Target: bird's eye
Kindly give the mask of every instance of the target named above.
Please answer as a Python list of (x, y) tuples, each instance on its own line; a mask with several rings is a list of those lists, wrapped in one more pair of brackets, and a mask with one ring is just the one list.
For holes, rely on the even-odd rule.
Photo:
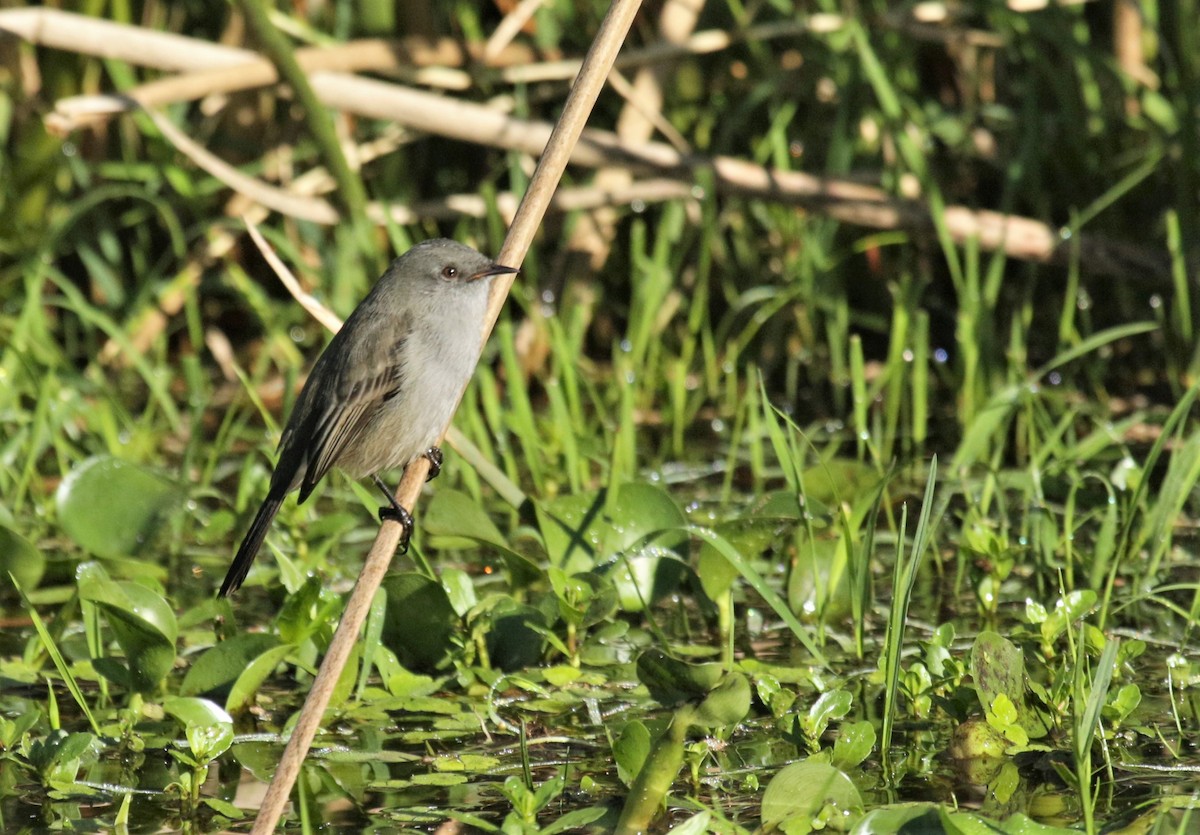
[(441, 272), (441, 276), (445, 279), (451, 280), (457, 277), (458, 271), (456, 267), (447, 265)]

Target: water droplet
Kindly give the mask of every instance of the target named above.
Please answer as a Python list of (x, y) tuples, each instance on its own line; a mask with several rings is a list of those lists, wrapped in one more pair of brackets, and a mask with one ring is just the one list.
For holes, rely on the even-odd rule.
[(711, 422), (711, 428), (714, 433), (722, 433), (726, 427), (725, 422), (720, 418), (714, 418)]
[(948, 352), (942, 348), (937, 348), (934, 352), (934, 357), (936, 363), (943, 364), (948, 361)]
[(904, 361), (910, 363), (914, 361), (915, 357), (914, 352), (910, 349), (904, 349), (902, 356)]

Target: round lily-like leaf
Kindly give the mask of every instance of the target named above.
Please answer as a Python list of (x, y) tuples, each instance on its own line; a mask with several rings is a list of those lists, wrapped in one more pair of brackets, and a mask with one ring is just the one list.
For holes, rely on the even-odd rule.
[(614, 590), (621, 609), (627, 612), (639, 612), (676, 590), (687, 572), (687, 566), (680, 559), (676, 551), (656, 544), (651, 544), (635, 549), (606, 564), (597, 573), (606, 575)]
[(672, 531), (653, 540), (658, 547), (678, 551), (687, 537), (681, 530), (687, 523), (687, 519), (671, 495), (658, 486), (647, 483), (629, 483), (619, 487), (611, 500), (607, 490), (568, 495), (536, 506), (539, 526), (551, 563), (571, 575), (592, 570), (610, 557), (641, 547), (651, 535), (661, 531)]
[(181, 493), (175, 485), (158, 475), (137, 465), (108, 456), (96, 456), (85, 461), (71, 471), (59, 486), (56, 496), (58, 518), (65, 532), (84, 550), (101, 557), (122, 557), (136, 553), (154, 534), (164, 512), (180, 503)]
[(846, 774), (826, 763), (809, 760), (788, 765), (773, 777), (764, 792), (761, 807), (763, 825), (779, 824), (792, 818), (817, 823), (843, 818), (847, 815), (860, 814), (863, 809), (863, 801), (856, 787)]
[(39, 549), (21, 535), (6, 526), (0, 525), (0, 578), (6, 578), (10, 572), (20, 587), (27, 592), (37, 587), (43, 577), (45, 569), (45, 558)]

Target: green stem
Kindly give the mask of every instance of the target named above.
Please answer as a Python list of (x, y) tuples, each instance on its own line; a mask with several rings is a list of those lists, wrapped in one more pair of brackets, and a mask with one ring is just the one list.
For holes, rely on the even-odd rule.
[(676, 710), (671, 723), (658, 740), (638, 774), (630, 790), (615, 831), (617, 835), (633, 835), (646, 832), (662, 804), (682, 765), (687, 730), (692, 723), (693, 708), (686, 706)]

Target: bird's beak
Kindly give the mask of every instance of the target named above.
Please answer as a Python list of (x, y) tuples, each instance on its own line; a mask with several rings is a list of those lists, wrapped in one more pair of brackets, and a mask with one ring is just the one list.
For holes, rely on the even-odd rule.
[(494, 264), (468, 277), (466, 281), (471, 282), (500, 275), (520, 273), (520, 269), (497, 264)]

